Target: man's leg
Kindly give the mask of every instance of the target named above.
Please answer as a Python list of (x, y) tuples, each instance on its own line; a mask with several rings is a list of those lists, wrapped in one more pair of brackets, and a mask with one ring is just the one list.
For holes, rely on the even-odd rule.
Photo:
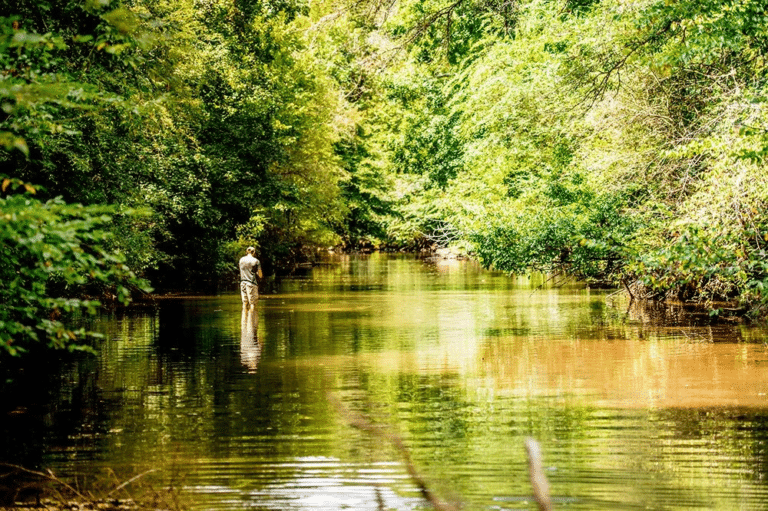
[(241, 297), (243, 304), (243, 308), (246, 310), (250, 309), (249, 308), (249, 300), (248, 291), (247, 286), (248, 288), (248, 283), (244, 282), (241, 282), (240, 287), (241, 293)]
[(257, 304), (258, 298), (258, 286), (255, 284), (246, 284), (247, 288), (248, 300), (251, 307), (255, 309)]

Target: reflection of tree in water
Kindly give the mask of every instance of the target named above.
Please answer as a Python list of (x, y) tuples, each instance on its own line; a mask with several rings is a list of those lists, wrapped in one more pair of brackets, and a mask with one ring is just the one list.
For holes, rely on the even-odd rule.
[(702, 341), (737, 342), (748, 341), (749, 335), (737, 324), (710, 315), (707, 309), (701, 305), (670, 302), (618, 299), (609, 298), (607, 301), (609, 306), (605, 309), (606, 321), (609, 325), (621, 325), (633, 329), (626, 333), (633, 337), (647, 338), (658, 337), (680, 337), (689, 341)]
[(248, 369), (250, 373), (256, 371), (261, 354), (261, 347), (258, 341), (258, 312), (253, 308), (249, 310), (243, 309), (241, 321), (241, 361)]
[[(9, 363), (0, 366), (0, 374), (3, 384), (0, 388), (0, 462), (38, 469), (43, 467), (43, 440), (60, 439), (65, 441), (76, 437), (78, 424), (72, 419), (81, 411), (89, 411), (94, 401), (81, 397), (85, 389), (92, 391), (93, 387), (86, 384), (71, 367), (69, 361), (57, 360), (57, 356), (41, 353), (22, 362), (16, 362), (16, 367)], [(56, 389), (65, 385), (67, 391), (61, 403), (54, 407), (50, 404), (56, 397)], [(3, 477), (0, 481), (0, 494), (9, 481)], [(68, 378), (58, 376), (64, 373)], [(5, 467), (1, 472), (9, 472)], [(91, 413), (91, 418), (97, 418)]]
[[(713, 408), (680, 409), (676, 408), (664, 409), (650, 413), (649, 424), (652, 429), (658, 428), (656, 436), (664, 439), (662, 445), (655, 448), (663, 451), (669, 459), (666, 469), (681, 474), (690, 473), (694, 481), (705, 471), (712, 477), (721, 478), (725, 483), (736, 484), (743, 484), (747, 481), (759, 481), (764, 485), (765, 478), (768, 473), (768, 459), (765, 454), (768, 441), (768, 414), (765, 410), (742, 407), (711, 407)], [(676, 453), (689, 453), (692, 445), (705, 446), (708, 452), (707, 463), (703, 466), (693, 463), (680, 463), (685, 457)], [(744, 495), (748, 496), (748, 491), (743, 488)], [(653, 453), (658, 459), (659, 454)]]

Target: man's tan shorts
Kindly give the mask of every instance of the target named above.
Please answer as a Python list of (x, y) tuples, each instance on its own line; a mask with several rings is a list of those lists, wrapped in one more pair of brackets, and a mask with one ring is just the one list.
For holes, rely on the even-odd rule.
[(241, 292), (241, 296), (243, 303), (244, 307), (252, 306), (250, 307), (255, 307), (258, 300), (258, 286), (248, 282), (243, 281), (240, 286)]

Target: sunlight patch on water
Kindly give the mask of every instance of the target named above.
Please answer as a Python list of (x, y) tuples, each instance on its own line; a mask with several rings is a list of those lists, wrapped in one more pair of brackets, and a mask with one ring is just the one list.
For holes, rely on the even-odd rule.
[[(399, 464), (389, 462), (362, 464), (344, 463), (337, 459), (322, 457), (298, 458), (293, 462), (261, 466), (265, 472), (292, 475), (284, 478), (254, 477), (254, 481), (269, 480), (265, 485), (258, 487), (240, 483), (240, 487), (218, 484), (199, 484), (186, 487), (185, 491), (197, 496), (199, 500), (193, 507), (207, 510), (220, 509), (321, 510), (377, 510), (383, 508), (388, 510), (407, 511), (426, 508), (425, 501), (417, 496), (403, 496), (393, 491), (392, 486), (404, 486), (406, 493), (418, 494), (416, 488), (409, 488), (408, 478)], [(215, 478), (215, 473), (207, 476)]]

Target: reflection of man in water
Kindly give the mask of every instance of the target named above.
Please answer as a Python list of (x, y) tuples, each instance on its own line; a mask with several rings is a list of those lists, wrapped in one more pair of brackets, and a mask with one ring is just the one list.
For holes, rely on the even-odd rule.
[(255, 308), (247, 309), (243, 307), (241, 322), (241, 363), (249, 368), (249, 372), (255, 372), (260, 358), (261, 348), (257, 335), (258, 327), (258, 313)]
[(255, 309), (258, 298), (258, 287), (256, 277), (262, 278), (262, 272), (260, 262), (254, 255), (255, 251), (255, 247), (248, 247), (245, 255), (239, 260), (241, 297), (243, 302), (243, 306), (245, 310), (251, 309)]

